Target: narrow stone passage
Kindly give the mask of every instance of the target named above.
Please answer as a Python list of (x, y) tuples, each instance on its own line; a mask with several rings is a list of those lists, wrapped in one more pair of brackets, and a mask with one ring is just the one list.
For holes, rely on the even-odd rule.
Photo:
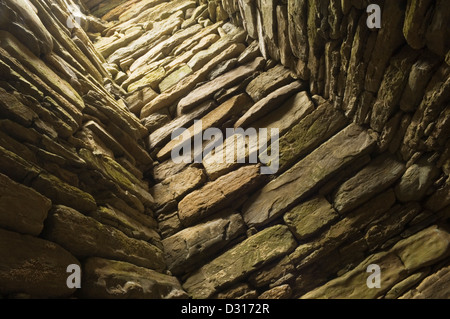
[[(411, 1), (388, 2), (382, 6), (383, 26), (378, 30), (368, 29), (365, 1), (113, 0), (6, 0), (0, 1), (0, 232), (0, 297), (167, 298), (449, 298), (450, 241), (449, 217), (450, 209), (450, 120), (450, 33), (443, 23), (450, 15), (443, 1), (413, 6)], [(68, 264), (80, 265), (82, 272), (81, 289), (66, 286)], [(368, 265), (378, 264), (382, 272), (381, 288), (373, 289), (366, 284)], [(179, 154), (180, 140), (191, 152), (179, 163), (172, 154)], [(223, 139), (213, 151), (209, 143), (213, 137)], [(239, 128), (246, 129), (239, 154)], [(178, 128), (186, 129), (179, 139), (171, 136)], [(420, 18), (433, 11), (425, 24)]]

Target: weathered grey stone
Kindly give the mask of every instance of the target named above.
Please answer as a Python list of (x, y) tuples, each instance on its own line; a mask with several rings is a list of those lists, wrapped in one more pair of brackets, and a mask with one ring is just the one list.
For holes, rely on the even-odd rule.
[(286, 224), (298, 240), (302, 241), (313, 235), (337, 219), (338, 215), (331, 205), (323, 196), (319, 196), (305, 202), (295, 207), (284, 215), (283, 218)]
[(394, 157), (382, 155), (377, 158), (351, 178), (341, 185), (334, 196), (334, 207), (342, 214), (351, 210), (357, 207), (375, 195), (391, 186), (404, 172), (406, 168), (404, 164), (398, 161)]
[(412, 275), (401, 281), (395, 285), (388, 291), (384, 297), (386, 299), (396, 299), (402, 295), (402, 294), (413, 286), (414, 286), (419, 282), (427, 275), (429, 271), (425, 270), (426, 271), (421, 271)]
[[(245, 32), (243, 30), (236, 34), (232, 34), (226, 35), (222, 37), (217, 41), (213, 43), (210, 47), (195, 54), (188, 63), (188, 65), (193, 71), (197, 71), (207, 64), (209, 60), (210, 60), (216, 56), (225, 49), (231, 45), (237, 43), (243, 42)], [(239, 45), (240, 50), (239, 54), (243, 52), (246, 47)]]
[(188, 296), (183, 290), (178, 280), (174, 277), (159, 273), (153, 270), (140, 267), (125, 262), (93, 257), (86, 260), (83, 265), (83, 278), (80, 293), (84, 298), (103, 299), (122, 299), (126, 298), (137, 299), (172, 299), (187, 298)]
[(85, 149), (81, 149), (80, 154), (89, 164), (90, 167), (102, 173), (105, 177), (109, 179), (138, 198), (143, 204), (151, 208), (155, 200), (148, 191), (148, 186), (137, 178), (130, 172), (123, 167), (109, 156), (97, 155), (92, 153)]
[(278, 44), (281, 64), (293, 70), (295, 63), (295, 58), (293, 55), (289, 39), (289, 21), (287, 7), (286, 5), (278, 5), (276, 8), (277, 30), (278, 30), (277, 37), (278, 35)]
[(222, 62), (217, 65), (211, 72), (208, 76), (207, 79), (210, 81), (227, 72), (234, 68), (238, 63), (237, 59), (233, 58)]
[(114, 37), (116, 36), (102, 38), (102, 39), (94, 44), (95, 47), (99, 52), (105, 59), (107, 58), (116, 51), (121, 48), (125, 47), (138, 38), (144, 34), (145, 30), (141, 27), (135, 27), (137, 28), (132, 28), (129, 32), (121, 37)]
[(187, 166), (187, 164), (183, 162), (179, 163), (175, 163), (170, 159), (158, 165), (157, 165), (153, 168), (152, 175), (155, 181), (160, 182), (167, 178), (168, 178), (178, 173)]
[[(276, 179), (268, 184), (254, 195), (243, 208), (243, 213), (244, 219), (249, 226), (260, 226), (272, 220), (288, 209), (292, 205), (299, 201), (318, 186), (332, 176), (335, 172), (348, 165), (359, 157), (364, 155), (371, 151), (375, 141), (371, 136), (360, 127), (352, 124), (343, 130), (328, 141), (319, 147), (308, 156)], [(333, 150), (331, 154), (329, 150)]]
[[(43, 223), (47, 216), (47, 214), (51, 207), (51, 201), (34, 190), (23, 185), (16, 183), (8, 177), (0, 173), (0, 225), (7, 229), (26, 234), (39, 235), (44, 226)], [(26, 198), (26, 200), (21, 199)]]
[(421, 56), (413, 65), (400, 102), (400, 106), (403, 111), (414, 111), (420, 103), (423, 97), (426, 87), (437, 67), (439, 63), (436, 61), (436, 57), (431, 54)]
[(294, 95), (284, 102), (281, 106), (270, 113), (266, 116), (252, 123), (252, 127), (257, 128), (266, 128), (269, 130), (273, 128), (278, 128), (280, 136), (284, 135), (295, 124), (314, 111), (314, 105), (306, 91), (302, 91)]
[(425, 208), (429, 209), (434, 212), (436, 212), (440, 210), (449, 205), (450, 205), (450, 181), (448, 178), (446, 182), (446, 183), (436, 190), (425, 203)]
[(114, 155), (118, 157), (122, 156), (127, 153), (128, 153), (107, 131), (97, 123), (93, 121), (89, 121), (83, 125), (83, 126), (91, 131), (100, 138), (103, 143), (112, 151)]
[(288, 284), (278, 286), (268, 290), (264, 292), (259, 296), (258, 295), (258, 299), (288, 299), (290, 298), (292, 294), (292, 290)]
[(163, 92), (167, 90), (174, 85), (180, 81), (180, 80), (189, 75), (193, 72), (191, 68), (187, 65), (182, 65), (174, 71), (172, 72), (163, 79), (159, 84), (159, 88), (160, 92)]
[(449, 51), (450, 47), (448, 40), (450, 36), (450, 29), (448, 26), (444, 27), (445, 23), (450, 17), (450, 10), (445, 1), (443, 0), (437, 0), (433, 11), (433, 15), (432, 19), (429, 23), (425, 37), (427, 47), (434, 52), (440, 56), (444, 56)]
[(144, 48), (146, 53), (157, 40), (164, 35), (172, 34), (173, 30), (181, 26), (182, 20), (176, 13), (166, 19), (161, 21), (154, 24), (152, 29), (148, 31), (133, 41), (127, 46), (119, 49), (109, 56), (107, 62), (118, 64), (119, 61), (125, 58), (135, 58), (139, 57)]
[(448, 299), (450, 295), (449, 285), (450, 281), (450, 267), (448, 266), (441, 269), (437, 272), (427, 277), (415, 288), (403, 295), (398, 299)]
[(308, 35), (307, 16), (308, 8), (308, 1), (303, 1), (299, 2), (295, 0), (288, 0), (288, 19), (289, 41), (292, 51), (294, 56), (298, 58), (297, 71), (302, 79), (308, 79), (309, 75), (307, 71), (308, 54), (309, 50)]
[(165, 56), (169, 55), (174, 48), (185, 40), (189, 38), (199, 32), (202, 28), (199, 24), (177, 31), (167, 39), (159, 43), (149, 50), (143, 55), (137, 59), (129, 68), (130, 72), (137, 70), (156, 57), (157, 55), (162, 53)]
[(68, 276), (67, 267), (72, 264), (80, 265), (79, 261), (68, 252), (56, 244), (42, 239), (0, 229), (0, 254), (2, 257), (2, 265), (0, 268), (0, 294), (27, 293), (34, 297), (43, 298), (59, 298), (68, 297), (75, 292), (75, 288), (69, 289), (66, 283)]
[(251, 275), (248, 280), (252, 285), (259, 288), (268, 286), (269, 287), (275, 287), (278, 285), (291, 281), (294, 279), (295, 268), (289, 256), (285, 256), (279, 261), (269, 264), (258, 270)]
[(74, 208), (82, 212), (88, 212), (96, 209), (97, 205), (92, 195), (61, 181), (60, 179), (55, 176), (43, 172), (32, 182), (31, 186), (42, 194), (51, 199), (53, 204), (57, 204), (66, 205)]
[(365, 90), (374, 93), (378, 91), (381, 82), (387, 65), (392, 55), (405, 41), (402, 30), (404, 18), (404, 1), (395, 2), (389, 1), (385, 3), (382, 13), (382, 28), (378, 31), (376, 42), (373, 48), (365, 77)]
[(260, 100), (267, 95), (273, 91), (292, 82), (293, 80), (291, 76), (290, 70), (286, 68), (282, 65), (278, 65), (262, 73), (249, 83), (246, 89), (246, 91), (252, 98), (255, 102)]
[(399, 183), (395, 189), (397, 198), (402, 202), (415, 201), (420, 201), (425, 195), (428, 189), (438, 177), (439, 171), (437, 168), (431, 165), (412, 164), (406, 171), (402, 177)]
[(448, 256), (450, 252), (450, 234), (443, 229), (440, 229), (436, 226), (432, 226), (401, 241), (392, 247), (392, 251), (396, 253), (401, 259), (405, 269), (412, 272), (418, 269), (429, 265)]
[(141, 120), (142, 124), (149, 130), (150, 134), (152, 133), (163, 126), (167, 124), (171, 121), (171, 118), (169, 113), (167, 109), (163, 109), (163, 110), (158, 111)]
[(234, 126), (236, 128), (241, 127), (245, 128), (250, 126), (248, 125), (257, 120), (273, 110), (278, 106), (284, 102), (294, 94), (302, 89), (302, 85), (300, 82), (297, 81), (282, 87), (276, 90), (256, 103), (236, 122)]
[(9, 118), (14, 121), (24, 126), (29, 127), (33, 121), (39, 118), (37, 114), (32, 110), (28, 108), (22, 103), (13, 95), (8, 93), (2, 88), (0, 88), (0, 107), (1, 105), (0, 113), (3, 118)]
[(162, 214), (158, 216), (158, 226), (162, 237), (165, 238), (174, 234), (182, 229), (182, 226), (178, 217), (177, 212), (174, 212), (170, 214)]
[(242, 1), (238, 1), (240, 13), (242, 15), (243, 19), (244, 27), (248, 33), (251, 38), (256, 39), (258, 38), (256, 26), (256, 19), (257, 11), (256, 7), (252, 1), (253, 0), (246, 0)]
[(237, 68), (224, 74), (209, 82), (197, 88), (190, 93), (182, 99), (180, 101), (178, 104), (179, 113), (185, 113), (202, 102), (210, 98), (220, 89), (227, 88), (241, 81), (262, 67), (264, 60), (261, 58), (257, 58), (257, 59), (243, 66)]
[(84, 102), (78, 93), (64, 80), (60, 77), (40, 59), (38, 58), (16, 38), (9, 33), (1, 30), (2, 41), (0, 46), (7, 51), (22, 63), (24, 66), (37, 75), (43, 80), (55, 91), (65, 97), (68, 101), (72, 103), (72, 109), (74, 113), (82, 113), (80, 112), (84, 107)]
[(408, 48), (407, 50), (404, 50), (391, 60), (391, 63), (385, 72), (384, 77), (377, 95), (377, 99), (373, 106), (370, 124), (371, 128), (379, 132), (381, 132), (388, 119), (394, 114), (395, 110), (399, 103), (405, 86), (407, 81), (410, 70), (417, 54)]
[(178, 214), (181, 221), (185, 226), (191, 225), (197, 221), (221, 209), (226, 207), (229, 203), (233, 201), (254, 189), (259, 183), (261, 179), (259, 173), (259, 165), (246, 166), (221, 177), (214, 181), (207, 184), (200, 189), (193, 192), (188, 195), (181, 200), (178, 206)]
[(425, 35), (427, 30), (427, 26), (430, 22), (431, 16), (431, 5), (432, 1), (428, 0), (423, 0), (421, 1), (409, 1), (406, 10), (406, 14), (404, 23), (403, 28), (403, 33), (409, 45), (413, 48), (418, 50), (425, 46)]
[(161, 81), (165, 78), (166, 74), (165, 68), (161, 66), (147, 73), (142, 77), (139, 80), (135, 81), (129, 85), (128, 84), (127, 90), (130, 94), (131, 93), (139, 89), (141, 89), (149, 86), (152, 90), (157, 90), (159, 85)]
[(149, 216), (143, 214), (139, 215), (135, 215), (127, 214), (113, 207), (99, 207), (95, 212), (89, 215), (103, 224), (111, 226), (120, 230), (129, 237), (143, 240), (149, 242), (162, 250), (162, 246), (160, 242), (160, 236), (154, 229), (156, 225), (155, 221)]
[[(280, 107), (276, 109), (264, 117), (252, 123), (252, 127), (256, 129), (261, 128), (267, 128), (269, 134), (272, 129), (277, 129), (280, 137), (295, 124), (314, 110), (314, 106), (307, 93), (303, 91), (294, 95), (290, 98)], [(228, 147), (228, 143), (234, 143), (237, 135), (234, 135), (225, 139), (220, 150), (216, 150), (215, 154), (209, 153), (205, 155), (202, 163), (211, 179), (215, 179), (239, 166), (239, 161), (243, 160), (238, 152), (234, 148)], [(248, 140), (248, 136), (245, 136), (245, 144), (246, 150), (244, 155), (246, 161), (251, 155), (263, 152), (265, 147), (259, 147), (256, 145), (249, 145)], [(227, 158), (234, 158), (234, 162), (226, 161)], [(271, 141), (268, 138), (268, 143)]]
[(196, 119), (201, 117), (207, 113), (211, 110), (217, 105), (212, 101), (206, 101), (187, 114), (178, 117), (172, 121), (163, 126), (151, 133), (148, 139), (148, 143), (151, 149), (160, 146), (165, 142), (169, 140), (172, 133), (176, 128), (183, 127), (191, 124)]
[(53, 39), (51, 35), (40, 20), (32, 4), (28, 0), (24, 1), (10, 0), (11, 1), (1, 3), (0, 6), (2, 14), (0, 25), (1, 29), (7, 30), (13, 34), (16, 38), (20, 38), (21, 40), (36, 56), (45, 55), (53, 50)]
[(417, 109), (405, 134), (401, 151), (404, 159), (409, 159), (416, 150), (421, 147), (426, 148), (423, 144), (423, 140), (426, 128), (436, 120), (441, 112), (444, 111), (446, 103), (450, 96), (450, 67), (444, 63), (435, 73), (428, 85), (421, 103)]
[(203, 134), (203, 131), (212, 127), (221, 127), (224, 122), (230, 118), (235, 117), (250, 106), (252, 100), (245, 94), (241, 94), (236, 96), (235, 96), (223, 103), (207, 114), (201, 119), (202, 123), (202, 132), (196, 132), (196, 128), (195, 124), (189, 127), (187, 133), (184, 133), (182, 137), (178, 138), (172, 140), (159, 151), (157, 155), (158, 159), (161, 160), (168, 158), (173, 149), (178, 145), (185, 143), (197, 134)]
[(141, 113), (141, 118), (145, 117), (156, 111), (165, 107), (168, 107), (182, 97), (187, 95), (195, 86), (198, 83), (204, 81), (209, 73), (217, 64), (221, 62), (237, 56), (243, 51), (243, 45), (239, 44), (232, 44), (211, 60), (199, 70), (184, 78), (178, 83), (154, 99), (143, 107)]
[[(320, 298), (335, 299), (373, 299), (379, 297), (398, 281), (403, 279), (406, 275), (406, 272), (399, 257), (390, 252), (383, 252), (372, 255), (367, 258), (354, 269), (341, 276), (334, 279), (302, 296), (301, 299), (316, 299)], [(369, 264), (375, 264), (380, 267), (384, 278), (381, 282), (381, 287), (376, 289), (370, 289), (366, 283), (368, 275), (366, 271)]]
[(169, 270), (174, 274), (179, 274), (187, 272), (194, 266), (202, 263), (219, 251), (237, 237), (245, 232), (245, 225), (240, 214), (235, 214), (230, 211), (226, 211), (216, 218), (183, 230), (163, 240), (165, 252), (165, 259)]
[(347, 124), (347, 120), (341, 112), (337, 111), (328, 103), (327, 103), (320, 106), (310, 114), (305, 117), (296, 125), (284, 135), (280, 137), (279, 148), (279, 159), (280, 171), (283, 171), (300, 158), (313, 150), (323, 142), (335, 134)]
[[(247, 283), (243, 283), (245, 284), (237, 284), (217, 294), (217, 299), (254, 299), (257, 295), (256, 291), (251, 288)], [(215, 299), (215, 296), (211, 297)]]
[(44, 237), (59, 244), (80, 258), (95, 256), (130, 262), (139, 266), (150, 268), (161, 271), (165, 269), (165, 265), (162, 251), (152, 245), (140, 240), (129, 238), (120, 231), (115, 229), (111, 226), (103, 225), (92, 218), (87, 217), (72, 209), (64, 206), (55, 206), (51, 213), (47, 219), (44, 232)]
[(161, 207), (165, 204), (173, 200), (177, 200), (189, 192), (203, 184), (206, 180), (206, 176), (202, 170), (197, 168), (189, 167), (179, 173), (169, 177), (165, 179), (160, 183), (155, 185), (150, 191), (155, 200), (156, 207)]
[[(286, 226), (281, 225), (277, 225), (266, 229), (250, 237), (243, 242), (229, 250), (201, 268), (187, 279), (183, 287), (189, 294), (195, 298), (208, 298), (226, 284), (230, 284), (242, 278), (273, 260), (290, 252), (295, 248), (296, 244), (292, 235)], [(253, 248), (258, 247), (258, 249)]]
[(404, 228), (421, 210), (420, 205), (416, 202), (412, 202), (403, 206), (399, 205), (396, 205), (390, 209), (387, 213), (383, 215), (379, 218), (371, 222), (367, 227), (367, 231), (364, 238), (367, 244), (370, 249), (375, 249), (380, 246), (390, 238), (400, 233)]
[(261, 54), (259, 50), (258, 42), (259, 41), (255, 40), (249, 45), (245, 48), (245, 49), (239, 56), (236, 61), (240, 64), (244, 64), (249, 62), (261, 56)]

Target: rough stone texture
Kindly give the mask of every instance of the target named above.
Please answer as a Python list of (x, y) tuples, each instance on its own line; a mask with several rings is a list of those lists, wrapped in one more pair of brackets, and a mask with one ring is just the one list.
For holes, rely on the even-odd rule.
[(206, 177), (202, 170), (192, 167), (188, 167), (188, 168), (179, 173), (165, 179), (161, 183), (157, 184), (151, 189), (151, 193), (155, 200), (156, 205), (160, 207), (169, 202), (175, 200), (177, 200), (187, 193), (196, 188), (202, 184), (206, 181)]
[(160, 128), (150, 134), (149, 139), (149, 144), (150, 148), (156, 147), (168, 140), (171, 135), (173, 130), (179, 127), (183, 127), (186, 125), (190, 125), (195, 119), (204, 115), (210, 111), (215, 105), (215, 103), (211, 101), (206, 101), (200, 105), (188, 114), (177, 117), (174, 121), (172, 121)]
[(167, 90), (177, 83), (183, 78), (191, 74), (192, 70), (189, 66), (185, 65), (179, 68), (171, 73), (162, 80), (159, 84), (159, 88), (160, 92), (163, 92)]
[[(0, 223), (1, 227), (25, 234), (35, 235), (39, 235), (43, 228), (43, 223), (47, 216), (47, 214), (51, 207), (51, 201), (34, 190), (17, 183), (13, 181), (5, 175), (0, 174)], [(26, 197), (27, 201), (22, 201), (22, 197)]]
[(422, 281), (417, 287), (409, 291), (405, 294), (400, 297), (400, 299), (447, 299), (450, 297), (449, 284), (450, 277), (449, 274), (449, 266), (443, 268), (434, 274), (429, 276)]
[(421, 200), (425, 194), (428, 189), (432, 184), (438, 176), (438, 169), (430, 165), (421, 165), (413, 164), (405, 172), (396, 188), (396, 195), (399, 200), (403, 202), (414, 201)]
[[(292, 205), (302, 199), (316, 187), (332, 176), (336, 171), (350, 164), (359, 157), (369, 153), (374, 143), (374, 139), (360, 127), (356, 125), (350, 125), (345, 129), (328, 141), (322, 145), (279, 177), (265, 186), (253, 196), (245, 206), (243, 212), (244, 219), (249, 226), (259, 226), (264, 224), (277, 217)], [(332, 157), (330, 152), (332, 149)]]
[[(301, 298), (375, 298), (381, 295), (397, 282), (405, 278), (408, 273), (418, 269), (436, 260), (445, 258), (448, 254), (448, 243), (449, 233), (432, 227), (399, 242), (389, 251), (376, 254), (369, 257), (355, 268), (339, 278), (333, 280), (305, 295)], [(367, 278), (366, 267), (371, 264), (376, 264), (380, 266), (384, 280), (381, 281), (381, 288), (377, 289), (369, 289), (365, 283)], [(411, 242), (420, 242), (423, 238), (425, 246), (414, 245), (410, 245)]]
[(417, 49), (421, 49), (425, 44), (425, 40), (424, 36), (426, 32), (427, 25), (429, 22), (431, 5), (432, 1), (428, 0), (424, 0), (422, 1), (408, 1), (405, 20), (403, 28), (403, 32), (406, 39), (408, 43), (412, 48)]
[[(248, 108), (251, 102), (250, 98), (244, 94), (239, 95), (235, 96), (223, 103), (207, 114), (201, 119), (202, 123), (202, 127), (201, 127), (203, 131), (211, 127), (221, 127), (223, 122), (234, 116), (238, 115), (244, 110)], [(157, 155), (158, 159), (162, 159), (167, 158), (173, 149), (175, 147), (184, 143), (188, 140), (194, 138), (196, 134), (199, 134), (203, 132), (195, 132), (195, 124), (188, 128), (188, 134), (183, 134), (183, 137), (181, 138), (174, 139), (165, 146), (159, 151)]]
[(238, 83), (260, 68), (262, 67), (263, 59), (258, 57), (256, 60), (248, 64), (228, 72), (201, 86), (194, 90), (182, 99), (180, 101), (178, 105), (178, 109), (181, 113), (185, 113), (200, 103), (208, 99), (213, 96), (215, 92), (222, 88), (226, 88)]
[(88, 258), (83, 264), (83, 277), (81, 294), (84, 298), (103, 299), (173, 299), (186, 298), (187, 294), (183, 290), (178, 280), (174, 277), (159, 273), (153, 270), (140, 267), (124, 262), (93, 257), (95, 258)]
[(262, 231), (251, 237), (215, 259), (208, 264), (202, 267), (186, 280), (182, 287), (195, 298), (206, 298), (215, 293), (217, 289), (221, 287), (225, 284), (234, 282), (240, 279), (274, 259), (290, 252), (294, 249), (296, 244), (292, 235), (286, 226), (278, 225)]
[(266, 72), (262, 73), (249, 83), (246, 88), (246, 92), (250, 95), (255, 102), (259, 101), (269, 93), (283, 86), (288, 84), (292, 81), (292, 77), (290, 75), (290, 70), (286, 68), (281, 65), (278, 65), (271, 69)]
[(406, 291), (410, 288), (415, 285), (427, 275), (427, 271), (422, 271), (424, 272), (419, 272), (412, 275), (408, 277), (392, 287), (386, 294), (384, 297), (386, 299), (395, 299), (399, 297)]
[(353, 177), (341, 185), (337, 191), (334, 200), (334, 206), (338, 212), (342, 214), (355, 208), (365, 202), (376, 194), (386, 189), (390, 186), (402, 175), (405, 170), (405, 165), (395, 159), (391, 156), (381, 156), (372, 161), (371, 163), (360, 171)]
[(280, 170), (283, 171), (297, 160), (314, 149), (327, 139), (334, 135), (338, 130), (344, 128), (347, 122), (344, 116), (340, 112), (335, 110), (327, 103), (320, 106), (310, 114), (303, 119), (283, 136), (280, 138), (279, 147), (279, 160)]
[(392, 249), (401, 259), (406, 270), (413, 271), (425, 266), (431, 265), (434, 261), (439, 260), (448, 256), (450, 252), (450, 234), (436, 226), (432, 226), (397, 243)]
[(235, 128), (240, 127), (247, 128), (251, 123), (267, 114), (278, 106), (284, 102), (289, 98), (295, 93), (301, 90), (302, 86), (300, 82), (293, 82), (293, 83), (282, 87), (274, 91), (256, 103), (238, 120), (236, 122), (234, 126)]
[[(329, 297), (376, 298), (448, 297), (448, 223), (450, 215), (449, 178), (450, 54), (449, 7), (445, 1), (412, 0), (380, 1), (382, 29), (367, 28), (367, 1), (274, 0), (113, 0), (0, 0), (0, 174), (4, 189), (0, 198), (0, 232), (8, 232), (0, 258), (1, 294), (1, 298), (43, 297), (69, 297), (72, 293), (63, 286), (67, 274), (60, 262), (79, 262), (68, 253), (51, 242), (34, 237), (57, 233), (56, 239), (90, 265), (90, 277), (85, 279), (76, 297), (170, 298), (175, 297), (247, 298), (296, 298), (322, 291)], [(236, 124), (279, 129), (280, 169), (264, 178), (258, 172), (263, 166), (238, 163), (212, 163), (208, 160), (222, 156), (215, 148), (202, 162), (174, 164), (168, 157), (169, 146), (158, 156), (177, 127), (190, 127), (196, 119), (208, 120), (209, 127), (234, 128)], [(381, 263), (383, 288), (366, 291), (366, 262)], [(246, 162), (256, 154), (261, 165), (275, 144), (254, 145), (238, 158)], [(288, 83), (301, 83), (301, 87), (285, 100), (259, 104)], [(180, 271), (176, 279), (167, 273), (165, 256), (175, 255)], [(193, 281), (200, 279), (192, 294), (183, 292), (178, 282)], [(241, 94), (251, 94), (246, 103), (221, 106)], [(355, 135), (343, 134), (350, 122), (365, 128)], [(164, 249), (162, 240), (175, 240), (180, 250)], [(258, 102), (243, 122), (236, 122), (252, 105), (252, 97)], [(275, 229), (281, 240), (260, 238)], [(10, 274), (7, 264), (25, 259)], [(49, 272), (38, 278), (34, 265)], [(198, 269), (209, 270), (204, 281)], [(76, 18), (70, 8), (81, 6)], [(228, 255), (239, 250), (239, 258)], [(259, 64), (251, 70), (244, 65)]]
[[(272, 129), (277, 129), (280, 137), (295, 124), (314, 110), (314, 106), (306, 92), (300, 92), (288, 99), (282, 106), (256, 121), (252, 123), (252, 127), (256, 129), (261, 128), (266, 128), (270, 134)], [(236, 136), (231, 136), (224, 140), (222, 147), (213, 154), (211, 152), (205, 155), (202, 163), (205, 168), (208, 175), (213, 180), (230, 171), (234, 168), (239, 166), (238, 160), (244, 160), (239, 156), (239, 152), (228, 146), (236, 139)], [(245, 140), (246, 153), (245, 154), (246, 160), (257, 151), (264, 154), (264, 147), (260, 148), (254, 145), (248, 145), (248, 138), (246, 135)], [(227, 162), (227, 156), (230, 158), (235, 158), (235, 162), (231, 163)]]
[(0, 293), (4, 294), (21, 293), (25, 293), (38, 298), (46, 297), (57, 298), (67, 297), (73, 294), (76, 289), (69, 289), (66, 284), (68, 275), (66, 271), (68, 265), (73, 264), (80, 265), (77, 259), (58, 245), (54, 243), (28, 235), (21, 235), (21, 234), (0, 229), (0, 254), (2, 258), (0, 269)]
[(249, 192), (255, 188), (261, 179), (259, 173), (259, 165), (252, 165), (243, 167), (235, 171), (221, 177), (214, 181), (207, 184), (200, 189), (193, 192), (188, 195), (181, 200), (178, 205), (178, 214), (182, 223), (186, 226), (192, 225), (195, 222), (215, 212), (224, 207), (228, 201), (232, 201), (237, 199), (244, 194)]
[(56, 206), (51, 213), (46, 222), (46, 230), (44, 237), (59, 244), (78, 257), (84, 257), (97, 256), (105, 258), (114, 258), (120, 260), (131, 262), (139, 266), (145, 267), (157, 270), (161, 270), (165, 268), (162, 251), (155, 247), (143, 241), (130, 238), (125, 235), (121, 232), (109, 226), (103, 225), (95, 220), (85, 216), (70, 208), (62, 206)]
[(168, 269), (174, 274), (178, 274), (186, 272), (191, 269), (193, 265), (202, 263), (210, 257), (220, 250), (238, 236), (243, 234), (245, 230), (245, 226), (241, 216), (225, 210), (221, 217), (187, 228), (163, 240)]
[(323, 197), (317, 197), (295, 207), (284, 215), (283, 219), (298, 240), (302, 241), (315, 234), (316, 232), (325, 227), (337, 219), (338, 215), (329, 202)]
[(145, 117), (158, 110), (169, 106), (185, 95), (193, 89), (197, 83), (201, 82), (217, 64), (225, 60), (238, 56), (242, 51), (242, 47), (233, 44), (211, 60), (204, 66), (201, 69), (187, 77), (147, 104), (143, 108), (141, 112), (141, 117)]
[(159, 248), (162, 249), (162, 247), (159, 234), (155, 230), (156, 223), (153, 218), (147, 215), (132, 213), (129, 210), (125, 213), (118, 209), (111, 206), (107, 207), (101, 207), (95, 212), (90, 215), (103, 224), (113, 226), (121, 231), (129, 237), (147, 241)]
[(278, 286), (264, 292), (259, 296), (258, 295), (258, 299), (288, 299), (290, 298), (292, 294), (292, 290), (289, 285), (285, 284), (285, 285)]

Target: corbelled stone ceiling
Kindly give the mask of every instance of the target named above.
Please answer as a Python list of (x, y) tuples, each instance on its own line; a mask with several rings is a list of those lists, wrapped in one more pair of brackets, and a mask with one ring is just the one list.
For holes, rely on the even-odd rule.
[[(255, 298), (266, 299), (313, 298), (450, 298), (450, 7), (446, 1), (283, 0), (0, 0), (0, 298)], [(380, 6), (381, 28), (369, 28), (367, 6), (373, 2)], [(370, 268), (375, 265), (382, 272), (378, 287), (370, 286)], [(238, 128), (255, 130), (237, 144)], [(215, 149), (211, 148), (212, 132), (221, 138)], [(183, 162), (174, 158), (183, 141)], [(77, 281), (77, 269), (81, 269), (80, 286)]]

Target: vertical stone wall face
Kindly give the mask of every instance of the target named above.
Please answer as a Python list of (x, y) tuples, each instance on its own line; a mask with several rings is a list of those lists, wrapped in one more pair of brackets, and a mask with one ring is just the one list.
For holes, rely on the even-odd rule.
[[(450, 12), (444, 1), (284, 0), (0, 0), (0, 297), (169, 298), (449, 298), (450, 127)], [(187, 128), (191, 137), (196, 129), (195, 120), (202, 120), (202, 132), (209, 128), (279, 129), (279, 169), (271, 175), (261, 174), (262, 159), (271, 152), (273, 145), (250, 145), (243, 154), (205, 152), (199, 162), (175, 163), (171, 155), (177, 144), (170, 136), (179, 127)], [(381, 29), (368, 29), (366, 8), (371, 2), (381, 5)], [(81, 289), (67, 287), (68, 265), (81, 266)], [(368, 266), (375, 264), (381, 268), (381, 288), (367, 287)], [(223, 140), (222, 146), (232, 145), (235, 135)], [(237, 160), (231, 163), (222, 161), (228, 155)], [(260, 163), (248, 163), (255, 154)], [(200, 147), (207, 149), (207, 138)]]

